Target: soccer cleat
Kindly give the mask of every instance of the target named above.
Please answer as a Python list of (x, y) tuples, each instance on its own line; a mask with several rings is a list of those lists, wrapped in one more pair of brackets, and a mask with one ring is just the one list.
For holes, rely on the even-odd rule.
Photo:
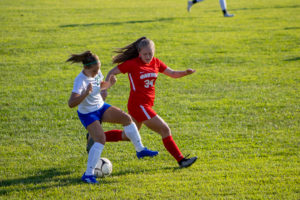
[(180, 161), (178, 163), (180, 167), (181, 168), (185, 168), (191, 166), (197, 159), (197, 157), (187, 158), (186, 157), (184, 158)]
[(187, 10), (189, 13), (191, 9), (191, 8), (193, 4), (193, 2), (192, 1), (188, 1)]
[(153, 157), (157, 155), (158, 155), (159, 152), (158, 151), (154, 151), (148, 150), (145, 146), (144, 150), (141, 151), (136, 153), (136, 154), (139, 160), (140, 159), (146, 157)]
[(224, 17), (233, 17), (235, 15), (233, 14), (226, 13), (225, 15), (224, 13)]
[(86, 183), (96, 184), (100, 183), (95, 179), (97, 178), (93, 175), (88, 175), (90, 176), (85, 175), (85, 172), (81, 178), (82, 181)]

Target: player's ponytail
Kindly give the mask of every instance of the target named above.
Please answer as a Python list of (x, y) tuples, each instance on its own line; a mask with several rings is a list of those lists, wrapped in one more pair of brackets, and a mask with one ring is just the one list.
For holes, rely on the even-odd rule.
[(95, 64), (97, 64), (99, 61), (98, 57), (96, 57), (98, 56), (94, 54), (93, 55), (91, 51), (86, 51), (80, 54), (71, 54), (70, 58), (65, 61), (68, 62), (77, 63), (81, 63), (85, 66), (89, 66)]
[(124, 62), (133, 58), (135, 58), (139, 56), (139, 51), (144, 47), (150, 45), (150, 44), (154, 46), (154, 45), (153, 41), (150, 40), (145, 37), (141, 37), (134, 42), (122, 48), (120, 48), (114, 51), (114, 53), (117, 53), (117, 55), (113, 57), (112, 62), (114, 64), (116, 64)]

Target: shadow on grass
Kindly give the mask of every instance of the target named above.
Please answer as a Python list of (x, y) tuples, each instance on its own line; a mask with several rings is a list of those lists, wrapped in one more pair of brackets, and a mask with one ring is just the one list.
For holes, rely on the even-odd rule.
[[(45, 189), (58, 186), (63, 186), (73, 184), (79, 184), (81, 183), (80, 178), (72, 179), (68, 178), (66, 179), (58, 178), (58, 176), (62, 176), (71, 174), (71, 172), (54, 168), (53, 168), (45, 170), (41, 170), (39, 174), (37, 175), (21, 178), (5, 180), (1, 180), (0, 183), (1, 188), (0, 191), (0, 195), (4, 195), (15, 191), (21, 191), (25, 190), (27, 191), (34, 190), (38, 190)], [(11, 188), (3, 189), (3, 187), (7, 187), (8, 186), (14, 186), (14, 188)]]
[(178, 170), (182, 170), (182, 168), (176, 167), (162, 167), (164, 168), (154, 169), (141, 169), (141, 168), (138, 170), (134, 169), (134, 170), (129, 169), (127, 170), (123, 170), (118, 172), (114, 172), (111, 176), (113, 177), (114, 176), (121, 176), (129, 174), (143, 174), (147, 173), (156, 172), (159, 170), (165, 171), (169, 171), (172, 170), (173, 172)]
[(288, 27), (284, 28), (284, 30), (291, 30), (300, 29), (300, 27)]
[(283, 60), (285, 61), (296, 61), (300, 60), (300, 57), (295, 57), (293, 58)]
[(248, 10), (258, 10), (273, 9), (284, 9), (295, 8), (299, 8), (300, 6), (300, 5), (292, 5), (288, 6), (281, 6), (265, 7), (256, 7), (250, 8), (252, 7), (246, 8), (241, 8), (233, 9), (229, 9), (229, 11), (233, 11)]
[[(6, 195), (12, 192), (33, 191), (41, 190), (45, 190), (51, 188), (67, 186), (71, 185), (84, 184), (80, 179), (80, 177), (75, 178), (65, 177), (59, 177), (64, 176), (72, 174), (73, 172), (55, 168), (45, 170), (41, 170), (38, 175), (31, 176), (23, 178), (19, 178), (6, 180), (0, 180), (0, 195)], [(142, 174), (146, 173), (157, 172), (157, 169), (149, 169), (131, 170), (130, 169), (111, 174), (112, 177), (117, 176), (122, 176), (128, 174)], [(180, 167), (166, 167), (158, 169), (160, 170), (173, 171), (180, 170)], [(110, 184), (115, 181), (106, 177), (105, 179), (101, 179), (101, 185), (106, 184)]]
[(130, 24), (147, 23), (159, 22), (166, 21), (172, 21), (178, 19), (182, 19), (182, 17), (177, 17), (173, 18), (162, 18), (147, 20), (134, 20), (130, 21), (116, 22), (98, 23), (80, 24), (73, 24), (61, 25), (58, 27), (62, 28), (77, 27), (84, 27), (97, 26), (116, 25)]
[(52, 179), (57, 176), (66, 175), (70, 174), (70, 172), (66, 171), (59, 171), (61, 170), (54, 168), (49, 169), (40, 171), (40, 173), (39, 175), (31, 176), (25, 178), (13, 179), (1, 181), (1, 186), (7, 186), (19, 184), (36, 184), (48, 181)]

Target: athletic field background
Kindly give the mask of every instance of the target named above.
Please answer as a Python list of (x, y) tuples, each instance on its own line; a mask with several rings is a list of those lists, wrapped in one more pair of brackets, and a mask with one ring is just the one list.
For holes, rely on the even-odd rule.
[[(296, 0), (227, 0), (228, 11), (236, 16), (232, 18), (223, 18), (218, 0), (207, 0), (193, 6), (189, 14), (186, 9), (186, 0), (44, 0), (0, 0), (0, 173), (0, 199), (279, 199), (300, 200), (299, 132), (300, 108), (299, 92), (300, 84), (300, 2)], [(84, 184), (79, 180), (86, 168), (87, 155), (85, 148), (85, 130), (78, 119), (76, 109), (69, 109), (67, 102), (72, 90), (74, 79), (82, 69), (81, 65), (64, 63), (70, 54), (90, 50), (100, 57), (104, 76), (112, 68), (111, 59), (115, 48), (127, 45), (142, 36), (147, 36), (156, 43), (156, 56), (174, 70), (184, 70), (190, 67), (198, 71), (194, 74), (180, 79), (172, 79), (160, 73), (156, 85), (156, 99), (154, 109), (170, 126), (174, 139), (184, 155), (198, 156), (197, 162), (188, 169), (179, 169), (177, 163), (166, 151), (159, 135), (144, 127), (140, 131), (144, 145), (161, 153), (155, 158), (138, 160), (133, 146), (130, 142), (106, 143), (102, 156), (112, 161), (113, 171), (111, 176), (101, 180), (99, 185)], [(129, 86), (127, 75), (118, 75), (116, 85), (109, 90), (107, 102), (126, 111)], [(121, 125), (103, 124), (105, 130), (121, 129)]]

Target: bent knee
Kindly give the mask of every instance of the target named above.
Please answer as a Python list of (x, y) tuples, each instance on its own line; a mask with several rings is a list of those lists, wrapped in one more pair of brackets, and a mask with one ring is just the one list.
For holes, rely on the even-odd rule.
[(130, 115), (124, 112), (123, 113), (123, 125), (126, 126), (132, 123), (133, 121)]
[(161, 127), (159, 133), (160, 131), (160, 135), (163, 137), (166, 137), (171, 135), (171, 131), (169, 127), (166, 125)]

